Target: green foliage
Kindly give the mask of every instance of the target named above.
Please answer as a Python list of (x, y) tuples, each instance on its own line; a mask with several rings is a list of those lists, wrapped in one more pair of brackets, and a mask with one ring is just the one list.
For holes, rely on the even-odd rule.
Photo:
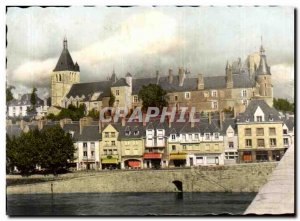
[(146, 86), (143, 86), (141, 90), (139, 92), (138, 97), (143, 100), (143, 105), (142, 110), (145, 111), (146, 111), (148, 107), (158, 107), (161, 111), (163, 107), (167, 106), (167, 102), (165, 98), (166, 94), (166, 91), (162, 89), (159, 85), (154, 84), (150, 84)]
[(6, 88), (6, 103), (7, 103), (14, 99), (12, 92), (13, 91), (11, 90), (16, 88), (14, 86), (10, 86)]
[(20, 172), (21, 174), (27, 176), (31, 174), (35, 171), (37, 165), (41, 166), (44, 169), (56, 175), (58, 171), (62, 169), (66, 169), (68, 164), (73, 158), (75, 150), (71, 136), (67, 134), (57, 125), (46, 129), (41, 132), (37, 130), (31, 131), (27, 133), (23, 133), (17, 138), (9, 138), (7, 135), (6, 150), (6, 167), (8, 172), (12, 170), (15, 165)]
[(115, 97), (113, 93), (110, 94), (109, 105), (110, 107), (114, 107), (113, 106), (115, 102)]
[(89, 111), (88, 116), (94, 119), (95, 120), (99, 120), (99, 113), (100, 115), (99, 111), (98, 111), (94, 109), (93, 109)]
[(287, 99), (283, 99), (279, 98), (278, 99), (274, 98), (273, 100), (273, 104), (274, 108), (280, 111), (286, 112), (289, 111), (294, 113), (294, 108), (295, 110), (294, 103), (290, 103)]
[(71, 104), (67, 107), (69, 108), (62, 108), (59, 114), (56, 116), (53, 114), (49, 114), (47, 117), (47, 119), (56, 120), (64, 119), (65, 118), (69, 118), (73, 120), (74, 121), (79, 121), (79, 119), (85, 116), (85, 106), (86, 105), (82, 104), (78, 107), (75, 107), (75, 106)]
[(33, 108), (36, 104), (37, 100), (37, 93), (36, 95), (37, 89), (34, 87), (32, 90), (30, 101)]

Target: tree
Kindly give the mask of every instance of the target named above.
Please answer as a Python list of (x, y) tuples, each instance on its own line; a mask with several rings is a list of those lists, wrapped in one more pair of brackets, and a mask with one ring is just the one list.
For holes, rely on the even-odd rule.
[(98, 111), (94, 109), (93, 109), (89, 111), (88, 116), (94, 119), (95, 120), (99, 120), (99, 111)]
[(115, 102), (115, 97), (113, 93), (110, 93), (109, 106), (112, 107), (113, 107), (113, 106)]
[(7, 159), (7, 168), (13, 168), (15, 165), (22, 175), (28, 176), (35, 171), (36, 167), (39, 163), (40, 158), (39, 153), (40, 155), (41, 139), (40, 133), (38, 130), (34, 130), (27, 133), (23, 133), (17, 138), (13, 137), (12, 139), (7, 139), (6, 147)]
[(275, 109), (285, 112), (289, 111), (294, 112), (294, 103), (290, 103), (287, 99), (283, 99), (279, 98), (278, 99), (274, 98), (273, 101), (273, 105)]
[(16, 88), (14, 86), (10, 86), (6, 88), (6, 103), (7, 103), (14, 99), (12, 92), (13, 91), (11, 90)]
[(62, 169), (68, 169), (68, 163), (73, 160), (75, 150), (72, 139), (70, 134), (61, 129), (58, 125), (51, 127), (46, 129), (41, 132), (42, 142), (41, 149), (40, 147), (39, 165), (43, 168), (47, 170), (55, 175)]
[(32, 90), (31, 96), (30, 100), (32, 108), (36, 105), (37, 99), (37, 93), (36, 95), (37, 89), (34, 87)]
[(146, 86), (143, 86), (141, 90), (139, 92), (138, 97), (143, 100), (143, 105), (142, 109), (144, 112), (148, 110), (146, 109), (149, 107), (158, 107), (161, 111), (163, 107), (167, 106), (167, 102), (165, 98), (166, 94), (166, 91), (162, 89), (159, 85), (154, 84), (150, 84)]

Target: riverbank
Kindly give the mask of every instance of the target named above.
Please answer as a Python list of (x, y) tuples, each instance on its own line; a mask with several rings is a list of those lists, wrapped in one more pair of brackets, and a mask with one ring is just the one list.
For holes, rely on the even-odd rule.
[[(178, 190), (173, 182), (176, 181), (182, 182), (183, 192), (257, 192), (262, 185), (266, 183), (268, 177), (277, 165), (277, 162), (266, 162), (264, 163), (255, 163), (221, 166), (204, 167), (183, 169), (153, 170), (110, 171), (78, 172), (61, 175), (57, 177), (50, 176), (44, 177), (40, 175), (35, 175), (27, 179), (39, 179), (37, 183), (13, 185), (7, 186), (7, 194), (23, 194), (46, 193), (51, 193), (51, 189), (55, 193), (76, 193), (99, 192), (177, 192)], [(21, 178), (16, 176), (7, 176), (7, 180)]]

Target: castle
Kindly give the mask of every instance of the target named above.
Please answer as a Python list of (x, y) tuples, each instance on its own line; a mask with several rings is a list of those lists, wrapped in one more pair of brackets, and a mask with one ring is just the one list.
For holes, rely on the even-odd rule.
[(133, 109), (142, 105), (142, 101), (138, 97), (138, 93), (143, 85), (147, 85), (151, 83), (160, 85), (167, 93), (166, 98), (170, 107), (195, 107), (197, 112), (211, 112), (222, 111), (229, 108), (234, 109), (244, 109), (248, 105), (249, 101), (254, 99), (261, 100), (265, 100), (268, 105), (273, 106), (273, 89), (270, 68), (267, 63), (264, 47), (261, 44), (258, 62), (252, 57), (249, 58), (247, 63), (244, 68), (240, 59), (230, 64), (227, 62), (225, 69), (225, 75), (213, 76), (204, 76), (198, 73), (198, 77), (188, 77), (189, 73), (184, 68), (180, 67), (177, 75), (173, 74), (173, 70), (169, 69), (168, 74), (163, 76), (157, 71), (155, 77), (133, 78), (129, 72), (123, 77), (119, 79), (114, 71), (109, 79), (105, 81), (86, 83), (80, 83), (80, 67), (76, 61), (75, 65), (68, 50), (67, 39), (63, 39), (63, 49), (56, 66), (51, 74), (51, 95), (52, 107), (49, 111), (57, 110), (62, 107), (66, 108), (71, 104), (78, 106), (84, 103), (88, 112), (93, 109), (100, 111), (103, 107), (108, 107), (111, 94), (115, 96), (114, 106)]

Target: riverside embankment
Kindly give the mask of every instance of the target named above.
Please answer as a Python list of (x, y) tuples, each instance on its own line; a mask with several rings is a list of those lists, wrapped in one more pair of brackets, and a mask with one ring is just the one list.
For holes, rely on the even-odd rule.
[[(30, 179), (39, 179), (38, 183), (7, 186), (7, 194), (23, 194), (46, 193), (51, 193), (51, 188), (54, 193), (95, 192), (174, 192), (178, 191), (173, 182), (176, 181), (182, 182), (183, 192), (257, 192), (262, 185), (266, 183), (268, 177), (277, 165), (277, 162), (268, 162), (264, 163), (257, 163), (221, 166), (179, 169), (157, 170), (148, 170), (116, 171), (83, 172), (67, 174), (54, 179), (50, 178), (46, 178), (35, 176)], [(13, 176), (8, 176), (7, 179), (13, 179)]]

